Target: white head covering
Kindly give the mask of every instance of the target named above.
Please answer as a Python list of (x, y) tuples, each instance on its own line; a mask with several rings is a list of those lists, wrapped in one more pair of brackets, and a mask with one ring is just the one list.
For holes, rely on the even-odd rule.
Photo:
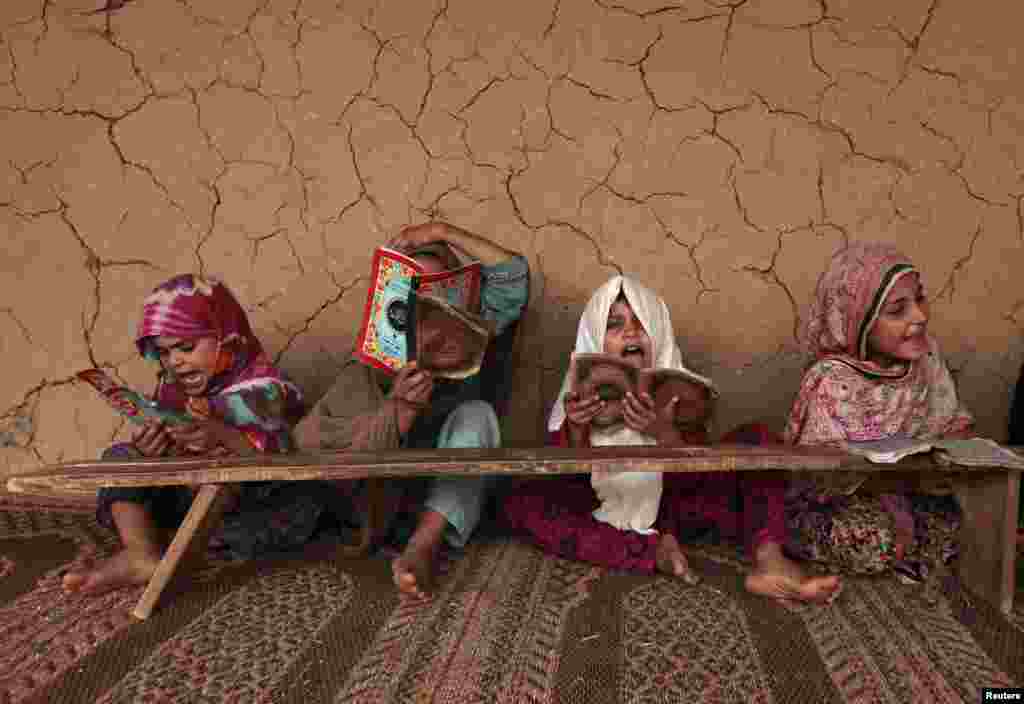
[[(619, 293), (623, 294), (651, 340), (654, 368), (669, 368), (687, 372), (704, 383), (715, 394), (712, 382), (685, 367), (674, 333), (668, 308), (662, 298), (635, 279), (627, 276), (615, 276), (595, 291), (584, 309), (578, 328), (575, 353), (602, 353), (609, 312)], [(651, 533), (657, 517), (662, 490), (661, 472), (602, 472), (592, 474), (591, 483), (602, 505), (594, 512), (595, 518), (623, 530)], [(610, 431), (591, 430), (590, 442), (593, 446), (632, 445), (655, 445), (655, 439), (624, 426)], [(567, 373), (549, 418), (548, 430), (559, 431), (566, 418), (565, 397), (572, 387), (572, 377)]]

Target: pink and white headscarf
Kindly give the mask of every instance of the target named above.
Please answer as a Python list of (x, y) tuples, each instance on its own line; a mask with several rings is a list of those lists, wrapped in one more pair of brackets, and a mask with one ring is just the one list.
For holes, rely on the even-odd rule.
[(261, 450), (279, 449), (290, 444), (290, 428), (301, 416), (303, 407), (301, 391), (272, 364), (252, 330), (245, 311), (230, 290), (220, 281), (185, 273), (164, 282), (144, 299), (142, 316), (136, 335), (136, 344), (143, 357), (159, 362), (159, 355), (153, 343), (156, 337), (163, 336), (191, 340), (204, 337), (216, 338), (219, 348), (215, 372), (202, 399), (189, 398), (172, 374), (163, 372), (155, 396), (157, 402), (170, 408), (185, 409), (201, 417), (211, 413), (248, 432), (254, 445)]
[(812, 358), (791, 411), (786, 428), (787, 441), (799, 444), (841, 444), (845, 441), (877, 440), (898, 435), (929, 439), (964, 431), (973, 425), (973, 417), (961, 403), (952, 378), (934, 339), (928, 336), (930, 353), (913, 363), (886, 368), (868, 359), (868, 339), (887, 295), (902, 277), (918, 271), (908, 258), (891, 245), (882, 243), (854, 243), (838, 252), (820, 278), (806, 327), (805, 341)]

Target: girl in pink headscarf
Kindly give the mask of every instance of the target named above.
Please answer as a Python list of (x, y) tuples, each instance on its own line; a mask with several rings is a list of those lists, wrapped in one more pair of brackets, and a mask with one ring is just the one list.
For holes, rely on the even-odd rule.
[[(806, 338), (813, 361), (804, 376), (786, 426), (786, 439), (794, 444), (843, 446), (848, 441), (872, 441), (900, 435), (922, 439), (972, 436), (973, 418), (959, 398), (951, 376), (934, 339), (928, 334), (929, 308), (919, 273), (907, 257), (888, 244), (856, 243), (838, 252), (818, 282), (816, 297), (807, 323)], [(870, 573), (892, 569), (916, 582), (925, 579), (929, 568), (947, 562), (955, 548), (956, 513), (953, 499), (906, 492), (872, 495), (863, 488), (865, 476), (827, 474), (793, 482), (787, 496), (787, 511), (795, 540), (790, 547), (802, 556), (853, 572)]]
[[(219, 456), (292, 450), (291, 429), (304, 410), (300, 391), (273, 366), (253, 332), (242, 307), (223, 283), (191, 275), (180, 275), (160, 285), (145, 299), (136, 341), (140, 355), (160, 365), (154, 399), (164, 408), (188, 412), (196, 421), (186, 427), (150, 421), (138, 429), (131, 442), (114, 445), (103, 454), (105, 459), (174, 456)], [(118, 531), (123, 545), (121, 552), (95, 568), (67, 573), (63, 584), (68, 591), (94, 592), (147, 581), (161, 558), (166, 537), (185, 516), (193, 493), (184, 487), (108, 488), (100, 491), (97, 521)], [(218, 539), (230, 551), (241, 556), (298, 546), (310, 538), (324, 506), (314, 487), (307, 482), (284, 483), (243, 483), (234, 506), (225, 517)]]

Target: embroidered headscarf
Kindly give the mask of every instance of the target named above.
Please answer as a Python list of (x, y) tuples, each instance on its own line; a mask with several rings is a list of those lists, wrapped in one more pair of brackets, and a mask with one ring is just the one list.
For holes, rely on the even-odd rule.
[[(627, 276), (615, 276), (595, 291), (585, 307), (579, 324), (575, 348), (575, 353), (601, 353), (603, 349), (610, 309), (621, 292), (651, 340), (653, 367), (669, 368), (687, 372), (710, 391), (713, 396), (717, 395), (712, 382), (686, 368), (676, 341), (668, 307), (658, 295), (635, 279)], [(602, 505), (594, 512), (595, 518), (621, 529), (649, 533), (657, 517), (662, 490), (662, 474), (658, 472), (613, 472), (592, 473), (591, 483)], [(593, 446), (655, 445), (655, 439), (624, 426), (610, 431), (591, 430), (590, 442)], [(548, 430), (558, 431), (566, 420), (565, 399), (572, 386), (571, 376), (567, 373), (549, 418)]]
[(169, 370), (161, 370), (161, 380), (155, 395), (157, 402), (170, 408), (185, 409), (199, 418), (215, 416), (243, 430), (257, 449), (268, 451), (290, 447), (290, 428), (301, 416), (303, 408), (301, 391), (273, 366), (252, 330), (244, 310), (229, 289), (220, 281), (184, 273), (161, 284), (144, 300), (142, 317), (136, 334), (136, 345), (144, 358), (159, 362), (159, 353), (154, 344), (154, 338), (161, 336), (192, 340), (204, 337), (214, 338), (218, 344), (218, 355), (214, 373), (202, 398), (190, 398)]
[(955, 385), (934, 339), (928, 336), (929, 353), (915, 362), (886, 368), (869, 359), (869, 336), (890, 291), (903, 276), (918, 272), (909, 259), (894, 247), (883, 243), (854, 243), (838, 252), (818, 281), (815, 298), (806, 325), (806, 343), (812, 359), (791, 412), (786, 430), (788, 440), (802, 445), (883, 439), (900, 434), (927, 440), (970, 428), (974, 421), (959, 401)]

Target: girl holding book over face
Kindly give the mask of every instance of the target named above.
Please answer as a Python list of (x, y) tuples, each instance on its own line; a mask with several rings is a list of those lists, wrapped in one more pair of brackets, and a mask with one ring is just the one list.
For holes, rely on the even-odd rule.
[[(857, 242), (837, 252), (820, 278), (806, 329), (806, 342), (813, 360), (804, 375), (787, 423), (786, 439), (794, 444), (844, 447), (848, 443), (899, 437), (922, 440), (972, 436), (973, 418), (960, 399), (951, 376), (934, 339), (928, 333), (929, 309), (920, 274), (909, 259), (889, 244)], [(787, 512), (794, 538), (792, 549), (800, 555), (852, 573), (877, 573), (892, 569), (908, 580), (924, 581), (930, 569), (946, 563), (954, 553), (958, 516), (949, 486), (923, 478), (916, 486), (873, 493), (861, 475), (822, 474), (810, 479), (793, 481), (787, 494)]]
[[(273, 366), (253, 332), (243, 308), (223, 283), (189, 274), (175, 277), (157, 287), (145, 300), (135, 343), (141, 355), (159, 365), (159, 381), (153, 398), (167, 417), (187, 415), (184, 423), (145, 420), (129, 442), (115, 445), (104, 452), (104, 459), (121, 460), (134, 458), (219, 456), (283, 452), (292, 448), (291, 428), (302, 414), (301, 392)], [(93, 592), (147, 582), (160, 560), (167, 541), (188, 510), (194, 493), (187, 487), (156, 487), (148, 488), (103, 488), (99, 493), (97, 515), (99, 523), (117, 530), (123, 549), (104, 563), (66, 574), (63, 581), (66, 591)], [(240, 484), (215, 539), (237, 556), (250, 557), (258, 553), (299, 547), (312, 536), (323, 508), (314, 482)]]
[[(780, 599), (824, 601), (836, 594), (840, 584), (835, 577), (809, 578), (781, 552), (785, 536), (782, 482), (774, 480), (741, 478), (735, 473), (671, 473), (616, 471), (522, 483), (504, 504), (507, 522), (544, 549), (565, 557), (643, 573), (659, 572), (696, 582), (677, 537), (711, 526), (724, 536), (744, 541), (754, 561), (754, 569), (745, 582), (748, 591)], [(577, 331), (576, 355), (605, 354), (641, 375), (645, 369), (666, 368), (689, 380), (689, 385), (659, 407), (652, 395), (635, 387), (622, 395), (577, 385), (571, 368), (549, 418), (549, 444), (577, 447), (600, 446), (699, 445), (708, 444), (708, 425), (716, 393), (711, 382), (685, 368), (675, 339), (668, 307), (658, 295), (633, 278), (617, 275), (597, 290), (586, 305)], [(618, 386), (615, 372), (602, 376), (602, 386)]]
[[(463, 359), (460, 341), (440, 327), (428, 332), (417, 326), (420, 348), (434, 346), (429, 368), (420, 360), (407, 363), (395, 376), (385, 376), (351, 358), (331, 387), (295, 431), (299, 446), (308, 449), (358, 451), (439, 448), (493, 448), (501, 445), (499, 420), (508, 379), (506, 365), (516, 327), (529, 298), (529, 266), (525, 257), (473, 233), (445, 223), (428, 223), (405, 228), (388, 246), (412, 257), (426, 276), (452, 270), (462, 265), (456, 250), (482, 265), (480, 304), (479, 316), (493, 327), (494, 334), (478, 371), (463, 378), (445, 378), (438, 367)], [(402, 595), (418, 599), (429, 597), (441, 545), (464, 548), (480, 521), (495, 478), (445, 476), (426, 481), (396, 480), (384, 487), (375, 484), (376, 499), (368, 496), (366, 481), (352, 488), (354, 517), (370, 540), (392, 537), (405, 544), (401, 553), (392, 562), (393, 581)], [(413, 519), (404, 536), (401, 521), (390, 522), (394, 513)]]

